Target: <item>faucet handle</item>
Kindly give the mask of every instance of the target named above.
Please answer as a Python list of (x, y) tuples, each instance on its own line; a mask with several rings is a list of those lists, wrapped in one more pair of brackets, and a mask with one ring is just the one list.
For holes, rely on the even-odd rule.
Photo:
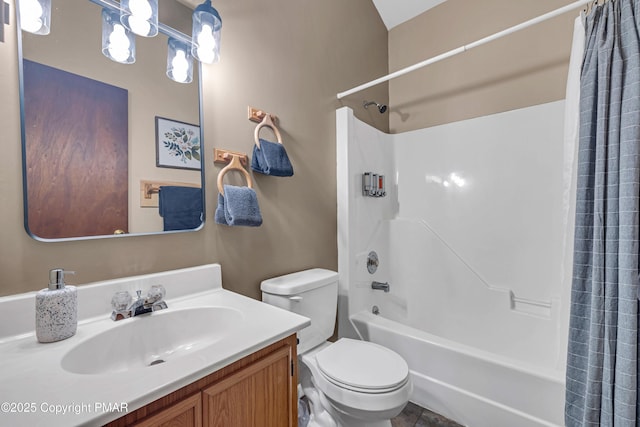
[(131, 294), (127, 291), (118, 291), (113, 295), (111, 302), (112, 309), (117, 312), (125, 311), (131, 305), (132, 299)]
[(164, 286), (159, 284), (160, 285), (153, 285), (149, 290), (147, 296), (146, 302), (152, 304), (163, 300), (166, 294), (166, 290), (165, 290)]

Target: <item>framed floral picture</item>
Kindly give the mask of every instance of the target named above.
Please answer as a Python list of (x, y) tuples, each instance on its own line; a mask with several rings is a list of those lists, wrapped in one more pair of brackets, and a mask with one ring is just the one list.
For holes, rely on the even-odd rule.
[(155, 118), (156, 132), (156, 163), (157, 167), (161, 167), (196, 170), (201, 170), (201, 151), (200, 128), (199, 126), (165, 118), (156, 116)]

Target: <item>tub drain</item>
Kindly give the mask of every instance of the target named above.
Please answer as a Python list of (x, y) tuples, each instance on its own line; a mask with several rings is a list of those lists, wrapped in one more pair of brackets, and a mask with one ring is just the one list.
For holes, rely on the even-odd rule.
[(165, 361), (161, 359), (157, 359), (153, 361), (148, 365), (151, 366), (159, 364), (166, 362)]

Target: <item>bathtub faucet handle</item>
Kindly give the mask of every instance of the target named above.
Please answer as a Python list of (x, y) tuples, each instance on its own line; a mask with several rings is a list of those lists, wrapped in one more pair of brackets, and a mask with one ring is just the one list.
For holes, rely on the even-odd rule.
[(367, 264), (366, 264), (368, 272), (371, 274), (375, 273), (379, 265), (379, 261), (377, 253), (375, 251), (371, 251), (368, 255), (367, 260)]

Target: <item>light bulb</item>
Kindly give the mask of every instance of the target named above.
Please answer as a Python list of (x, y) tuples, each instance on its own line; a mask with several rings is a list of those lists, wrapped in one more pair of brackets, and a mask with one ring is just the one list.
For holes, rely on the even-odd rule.
[(20, 9), (21, 29), (28, 32), (37, 33), (43, 27), (43, 13), (44, 11), (40, 3), (36, 0), (20, 0)]
[(108, 50), (111, 57), (115, 60), (119, 62), (124, 62), (129, 58), (130, 54), (130, 45), (129, 40), (125, 33), (125, 28), (119, 24), (115, 24), (112, 32), (109, 36), (109, 45)]
[(128, 18), (128, 22), (132, 32), (136, 34), (144, 36), (149, 34), (152, 25), (148, 22), (148, 18), (144, 18), (140, 16), (134, 14)]
[(157, 33), (157, 16), (153, 16), (157, 9), (157, 0), (129, 0), (125, 2), (121, 1), (124, 5), (124, 9), (121, 10), (121, 22), (130, 30), (135, 34), (145, 37), (154, 37)]
[(214, 55), (213, 51), (200, 48), (197, 48), (196, 51), (197, 58), (201, 61), (199, 62), (210, 64), (214, 62)]
[(148, 1), (144, 0), (130, 0), (129, 5), (130, 10), (132, 15), (138, 18), (146, 20), (150, 19), (152, 15), (152, 8)]
[(213, 36), (213, 31), (212, 27), (208, 24), (204, 24), (200, 32), (197, 37), (197, 42), (199, 47), (206, 49), (213, 50), (215, 46), (215, 40)]
[(196, 41), (197, 45), (197, 56), (201, 62), (208, 63), (213, 63), (215, 56), (214, 52), (216, 44), (215, 39), (213, 35), (213, 30), (211, 26), (207, 24), (204, 24), (200, 32), (198, 33)]
[(171, 62), (173, 79), (178, 82), (186, 82), (188, 78), (188, 71), (189, 65), (186, 56), (185, 52), (182, 50), (178, 50), (175, 55)]

